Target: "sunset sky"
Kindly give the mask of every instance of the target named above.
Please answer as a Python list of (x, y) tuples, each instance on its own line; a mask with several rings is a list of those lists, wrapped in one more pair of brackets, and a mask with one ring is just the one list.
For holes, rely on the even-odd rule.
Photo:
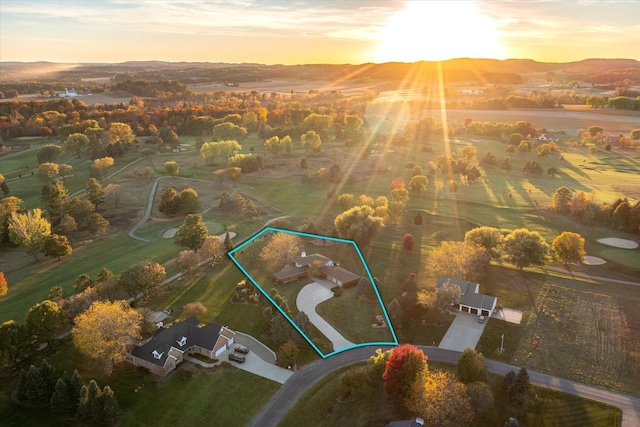
[(457, 57), (528, 58), (540, 61), (561, 62), (592, 58), (640, 58), (640, 1), (424, 1), (360, 0), (348, 1), (217, 0), (211, 1), (161, 0), (0, 0), (0, 61), (107, 62), (146, 60), (222, 62), (251, 62), (269, 64), (340, 63), (439, 60)]

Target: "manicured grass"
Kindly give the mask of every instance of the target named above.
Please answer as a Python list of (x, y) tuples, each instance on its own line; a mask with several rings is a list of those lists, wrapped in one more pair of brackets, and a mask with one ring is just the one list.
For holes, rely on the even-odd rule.
[[(278, 427), (298, 426), (303, 418), (306, 425), (323, 426), (348, 425), (353, 426), (379, 426), (395, 420), (411, 419), (413, 416), (387, 397), (381, 386), (343, 403), (335, 400), (343, 394), (340, 378), (344, 373), (359, 367), (366, 368), (366, 364), (362, 363), (333, 372), (322, 379), (303, 395), (299, 402), (284, 416)], [(523, 413), (517, 416), (521, 423), (525, 421), (527, 425), (535, 426), (556, 425), (613, 427), (619, 425), (621, 418), (620, 410), (611, 406), (547, 389), (533, 387), (533, 404)], [(496, 403), (493, 409), (477, 419), (474, 425), (483, 426), (501, 425), (513, 413), (502, 404), (500, 390), (502, 377), (491, 375), (490, 383)], [(428, 361), (429, 369), (440, 369), (454, 371), (456, 367)]]

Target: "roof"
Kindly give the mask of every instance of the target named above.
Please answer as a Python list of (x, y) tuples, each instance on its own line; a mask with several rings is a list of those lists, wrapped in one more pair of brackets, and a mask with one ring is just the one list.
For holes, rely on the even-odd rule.
[(461, 290), (461, 297), (459, 301), (460, 304), (477, 308), (488, 310), (492, 310), (495, 306), (497, 302), (497, 298), (493, 296), (478, 293), (479, 284), (457, 279), (451, 278), (444, 276), (440, 276), (436, 285), (436, 289), (442, 289), (444, 283), (449, 282), (459, 286)]
[(333, 277), (343, 283), (349, 282), (351, 281), (360, 279), (360, 276), (350, 271), (338, 266), (331, 267), (327, 266), (320, 267), (320, 271), (328, 276)]
[[(199, 328), (200, 322), (196, 316), (192, 316), (184, 321), (175, 322), (171, 327), (159, 331), (151, 340), (140, 346), (133, 348), (131, 354), (136, 357), (153, 363), (163, 367), (170, 354), (175, 354), (176, 350), (183, 352), (190, 347), (195, 345), (212, 351), (223, 327), (213, 323), (209, 323)], [(156, 358), (154, 351), (160, 356)]]
[(301, 267), (293, 267), (282, 270), (273, 274), (273, 275), (277, 280), (282, 281), (302, 275), (306, 274), (308, 268), (306, 265)]
[[(439, 276), (436, 286), (437, 289), (441, 289), (446, 282), (450, 282), (451, 283), (459, 286), (461, 290), (461, 295), (465, 295), (470, 289), (473, 293), (478, 285), (479, 284), (466, 281), (452, 278), (444, 276)], [(469, 289), (470, 285), (472, 287)]]
[(319, 261), (323, 264), (323, 265), (331, 261), (331, 259), (325, 256), (318, 253), (313, 254), (305, 256), (303, 256), (293, 259), (296, 264), (309, 266), (314, 263), (312, 262)]

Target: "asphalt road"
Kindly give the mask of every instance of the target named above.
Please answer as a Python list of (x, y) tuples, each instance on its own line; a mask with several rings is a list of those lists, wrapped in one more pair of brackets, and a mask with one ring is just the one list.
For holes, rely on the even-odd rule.
[[(281, 387), (247, 426), (254, 427), (274, 427), (281, 419), (297, 402), (303, 394), (319, 380), (333, 371), (352, 364), (365, 361), (374, 354), (376, 347), (358, 347), (315, 362), (299, 370), (288, 380)], [(630, 396), (605, 390), (579, 383), (528, 370), (531, 382), (534, 384), (619, 407), (623, 411), (622, 427), (635, 427), (640, 426), (640, 399)], [(455, 364), (461, 353), (435, 347), (419, 346), (427, 355), (430, 360)], [(503, 375), (511, 370), (518, 371), (519, 367), (500, 362), (486, 359), (486, 364), (489, 372)], [(385, 350), (392, 347), (381, 347)]]

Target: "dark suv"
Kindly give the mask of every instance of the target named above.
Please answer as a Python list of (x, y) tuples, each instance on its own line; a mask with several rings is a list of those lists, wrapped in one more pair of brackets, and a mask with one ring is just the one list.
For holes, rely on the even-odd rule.
[(230, 361), (234, 361), (240, 363), (244, 363), (246, 359), (245, 360), (245, 356), (239, 354), (233, 353), (229, 353), (228, 358)]
[(249, 349), (246, 347), (241, 345), (237, 345), (234, 350), (234, 351), (238, 353), (247, 354), (249, 353)]

